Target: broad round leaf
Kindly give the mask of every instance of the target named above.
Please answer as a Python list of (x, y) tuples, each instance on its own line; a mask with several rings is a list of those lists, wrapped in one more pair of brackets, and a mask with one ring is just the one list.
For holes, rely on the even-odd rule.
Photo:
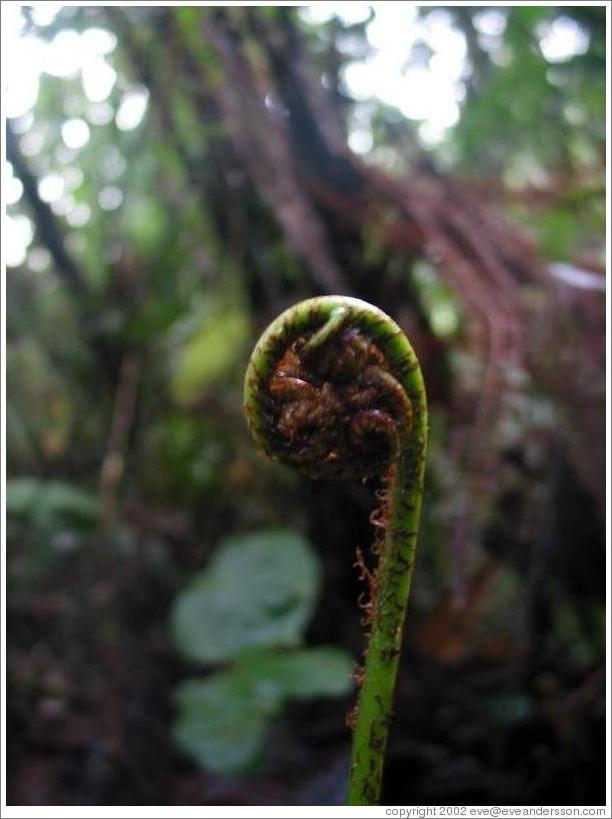
[(342, 696), (348, 693), (353, 686), (352, 675), (353, 662), (349, 654), (342, 649), (331, 647), (318, 647), (286, 651), (258, 651), (243, 659), (237, 667), (237, 673), (243, 674), (252, 684), (256, 691), (268, 691), (272, 689), (284, 698), (292, 698), (303, 699), (320, 696)]
[(174, 725), (174, 737), (177, 744), (200, 764), (220, 773), (230, 774), (242, 771), (254, 764), (261, 753), (269, 718), (277, 712), (281, 705), (271, 689), (266, 696), (261, 691), (255, 694), (252, 687), (238, 676), (231, 672), (226, 674), (216, 674), (204, 681), (188, 680), (179, 686), (175, 695), (178, 708), (178, 715)]
[(172, 614), (172, 628), (177, 647), (188, 658), (206, 663), (222, 662), (236, 657), (246, 650), (259, 647), (288, 646), (299, 644), (304, 629), (313, 611), (320, 573), (317, 558), (307, 541), (299, 534), (284, 530), (274, 530), (225, 540), (216, 553), (208, 569), (198, 574), (184, 592), (178, 596)]

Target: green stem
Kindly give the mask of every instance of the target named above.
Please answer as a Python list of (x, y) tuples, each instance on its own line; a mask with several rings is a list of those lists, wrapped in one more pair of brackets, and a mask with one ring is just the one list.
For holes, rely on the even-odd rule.
[[(419, 445), (411, 448), (409, 443), (395, 470), (391, 491), (388, 526), (385, 541), (385, 545), (378, 572), (378, 593), (368, 648), (353, 740), (348, 797), (348, 805), (366, 805), (377, 804), (380, 793), (384, 753), (386, 746), (402, 638), (403, 626), (409, 595), (416, 549), (421, 503), (426, 429), (424, 423)], [(414, 461), (409, 454), (410, 450), (415, 456)]]
[[(372, 473), (367, 468), (368, 451), (362, 458), (350, 457), (345, 467), (337, 463), (344, 451), (340, 443), (316, 465), (308, 459), (307, 446), (293, 446), (293, 437), (283, 440), (276, 427), (281, 410), (269, 393), (269, 379), (278, 374), (277, 365), (287, 350), (309, 362), (336, 341), (338, 347), (327, 357), (341, 363), (343, 354), (352, 368), (362, 349), (365, 358), (383, 354), (385, 371), (368, 363), (367, 376), (349, 371), (357, 387), (344, 389), (344, 375), (332, 399), (328, 398), (334, 387), (325, 383), (325, 370), (313, 377), (322, 397), (330, 401), (330, 411), (316, 414), (310, 386), (307, 399), (296, 399), (294, 394), (306, 376), (302, 363), (294, 364), (295, 372), (291, 373), (291, 417), (321, 424), (322, 442), (351, 439), (345, 432), (338, 433), (338, 440), (330, 431), (337, 413), (338, 424), (350, 425), (350, 419), (338, 413), (336, 396), (353, 395), (360, 387), (371, 392), (374, 384), (382, 391), (384, 410), (354, 406), (350, 409), (362, 426), (382, 433), (389, 426), (389, 407), (394, 406), (398, 432), (391, 439), (399, 446), (385, 466), (387, 501), (383, 514), (386, 525), (384, 545), (379, 546), (380, 562), (376, 573), (371, 628), (357, 710), (352, 749), (348, 797), (348, 805), (370, 805), (378, 803), (405, 616), (410, 589), (421, 509), (427, 437), (427, 407), (424, 383), (416, 355), (399, 326), (379, 309), (360, 300), (334, 296), (309, 299), (287, 310), (272, 323), (256, 345), (247, 372), (245, 384), (245, 407), (249, 426), (258, 444), (273, 458), (296, 466), (314, 477), (361, 477)], [(380, 352), (367, 353), (366, 342)], [(316, 453), (327, 450), (320, 443)], [(343, 446), (351, 456), (350, 443)], [(379, 455), (369, 454), (377, 464)], [(367, 465), (359, 475), (359, 464)], [(400, 387), (405, 394), (397, 397)], [(359, 344), (353, 340), (359, 333)]]

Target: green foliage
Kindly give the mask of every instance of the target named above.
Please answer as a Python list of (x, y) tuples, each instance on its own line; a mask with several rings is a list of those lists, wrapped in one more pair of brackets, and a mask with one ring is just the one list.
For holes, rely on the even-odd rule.
[(278, 698), (254, 690), (244, 679), (233, 672), (216, 674), (204, 681), (190, 680), (179, 685), (176, 694), (178, 716), (174, 728), (174, 737), (179, 746), (201, 764), (220, 773), (237, 773), (253, 765), (261, 753), (269, 720), (279, 712)]
[[(576, 162), (578, 158), (572, 150), (572, 139), (578, 135), (595, 145), (601, 145), (604, 135), (603, 61), (598, 44), (603, 32), (603, 15), (600, 33), (595, 26), (590, 35), (593, 47), (588, 51), (590, 63), (580, 54), (559, 62), (546, 60), (542, 45), (546, 33), (558, 18), (587, 33), (582, 21), (573, 16), (573, 9), (562, 10), (540, 7), (515, 7), (499, 10), (504, 19), (503, 32), (495, 42), (486, 41), (487, 47), (479, 52), (479, 62), (471, 54), (472, 70), (479, 92), (468, 97), (463, 106), (460, 120), (449, 138), (462, 166), (476, 175), (490, 174), (514, 166), (514, 172), (521, 180), (538, 181), (544, 170)], [(537, 180), (530, 179), (529, 172), (538, 174)]]
[(219, 772), (237, 773), (253, 765), (261, 755), (269, 719), (280, 713), (286, 699), (303, 699), (319, 696), (343, 696), (350, 688), (351, 660), (344, 651), (330, 647), (297, 649), (314, 608), (320, 579), (320, 567), (311, 546), (300, 534), (287, 530), (270, 530), (224, 540), (220, 545), (208, 569), (198, 574), (175, 601), (171, 619), (175, 645), (186, 658), (208, 664), (233, 661), (232, 665), (202, 680), (187, 680), (178, 687), (176, 694), (178, 714), (174, 730), (176, 742), (200, 763)]
[(171, 389), (173, 396), (178, 403), (187, 404), (194, 400), (206, 386), (227, 375), (244, 349), (249, 338), (249, 326), (246, 315), (237, 309), (231, 308), (217, 314), (210, 316), (189, 340), (181, 353), (180, 360), (171, 382)]
[(312, 613), (317, 593), (320, 569), (310, 546), (298, 533), (278, 530), (227, 539), (220, 546), (207, 570), (197, 574), (175, 603), (172, 618), (174, 638), (178, 648), (187, 658), (208, 663), (220, 662), (235, 658), (245, 649), (253, 647), (288, 646), (298, 644), (304, 627)]
[(12, 553), (17, 559), (8, 564), (8, 575), (12, 584), (12, 592), (28, 594), (31, 584), (49, 575), (56, 567), (60, 572), (64, 560), (68, 559), (88, 542), (99, 518), (99, 502), (96, 494), (72, 484), (58, 480), (29, 477), (7, 479), (5, 506), (7, 518), (7, 536), (14, 545)]
[(274, 692), (280, 698), (306, 699), (318, 696), (342, 696), (349, 690), (352, 665), (345, 651), (331, 647), (299, 649), (291, 652), (265, 651), (252, 652), (244, 656), (237, 666), (237, 673), (251, 680), (253, 684), (259, 688)]
[(280, 714), (285, 699), (306, 699), (319, 696), (341, 696), (347, 694), (350, 688), (351, 661), (344, 651), (334, 648), (311, 648), (287, 652), (253, 651), (230, 670), (217, 673), (204, 680), (188, 680), (178, 686), (175, 700), (179, 712), (173, 732), (177, 743), (201, 764), (220, 773), (238, 773), (254, 765), (261, 756), (270, 719)]
[(231, 429), (220, 419), (212, 415), (202, 418), (169, 413), (154, 434), (155, 444), (155, 459), (151, 466), (151, 477), (149, 482), (152, 488), (168, 497), (176, 496), (201, 505), (203, 498), (219, 489), (223, 481), (232, 444)]
[(51, 529), (63, 522), (69, 522), (76, 526), (87, 528), (95, 524), (98, 516), (98, 500), (95, 494), (61, 481), (25, 478), (8, 479), (6, 486), (6, 516), (23, 520), (38, 528)]
[[(603, 8), (590, 8), (584, 14), (579, 7), (543, 7), (515, 6), (495, 9), (502, 22), (503, 31), (495, 38), (479, 35), (475, 43), (468, 35), (470, 67), (466, 82), (468, 91), (461, 106), (461, 118), (449, 133), (439, 155), (452, 157), (453, 168), (465, 175), (488, 179), (499, 177), (512, 189), (555, 187), (560, 180), (577, 179), (569, 199), (561, 192), (542, 208), (535, 209), (529, 200), (511, 215), (524, 221), (528, 229), (535, 232), (543, 255), (552, 259), (569, 258), (575, 251), (598, 245), (605, 230), (605, 220), (601, 211), (601, 193), (591, 198), (592, 176), (603, 180), (602, 158), (605, 148), (605, 13)], [(562, 58), (546, 57), (545, 38), (560, 23), (586, 38), (585, 52)], [(457, 14), (456, 23), (466, 32), (479, 17), (477, 12), (470, 16)], [(575, 196), (582, 200), (576, 206)]]
[(419, 294), (420, 300), (428, 314), (432, 329), (436, 334), (442, 338), (452, 337), (458, 329), (461, 315), (460, 306), (450, 287), (437, 273), (434, 267), (426, 262), (417, 262), (411, 272), (413, 282)]

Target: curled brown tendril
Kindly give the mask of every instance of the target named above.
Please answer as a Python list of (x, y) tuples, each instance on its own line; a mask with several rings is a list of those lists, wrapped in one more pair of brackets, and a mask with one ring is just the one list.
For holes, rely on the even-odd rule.
[(314, 332), (305, 333), (296, 338), (278, 359), (266, 386), (269, 399), (266, 407), (267, 427), (278, 459), (295, 466), (313, 478), (332, 478), (357, 475), (365, 477), (384, 473), (404, 445), (410, 430), (411, 418), (411, 405), (402, 386), (390, 372), (382, 351), (357, 328), (348, 327), (332, 336), (322, 345), (310, 351), (308, 344), (314, 337)]

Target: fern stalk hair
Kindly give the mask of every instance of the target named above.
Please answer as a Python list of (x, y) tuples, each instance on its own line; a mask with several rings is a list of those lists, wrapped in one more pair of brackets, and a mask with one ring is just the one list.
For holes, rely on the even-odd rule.
[(304, 301), (283, 312), (264, 332), (253, 351), (245, 378), (245, 408), (248, 425), (259, 447), (273, 459), (294, 466), (312, 478), (365, 478), (379, 476), (382, 480), (384, 505), (372, 522), (384, 533), (373, 549), (380, 556), (377, 570), (371, 574), (358, 551), (358, 563), (369, 584), (371, 598), (364, 608), (369, 637), (355, 717), (348, 794), (349, 805), (373, 805), (378, 803), (405, 616), (412, 577), (422, 498), (428, 426), (425, 388), (417, 357), (400, 327), (379, 309), (363, 301), (343, 296), (323, 296)]

